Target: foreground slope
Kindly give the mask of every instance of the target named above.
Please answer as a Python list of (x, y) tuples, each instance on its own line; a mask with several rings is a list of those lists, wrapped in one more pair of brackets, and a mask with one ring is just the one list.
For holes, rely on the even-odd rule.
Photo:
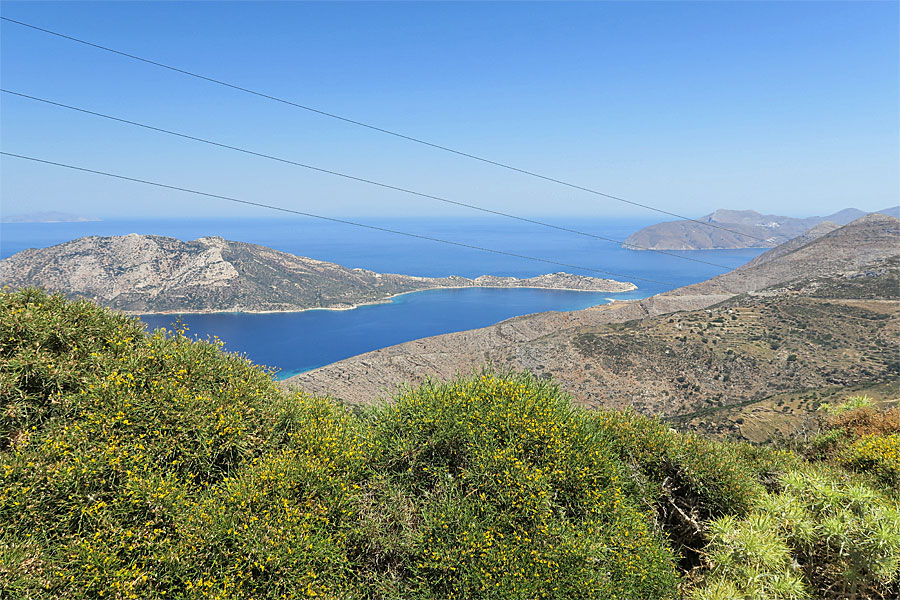
[(0, 283), (16, 288), (34, 286), (76, 297), (87, 298), (107, 306), (130, 312), (293, 311), (315, 308), (347, 308), (362, 304), (383, 301), (396, 294), (418, 290), (454, 287), (529, 287), (614, 292), (636, 289), (634, 285), (611, 280), (557, 273), (526, 279), (486, 276), (470, 279), (460, 277), (430, 278), (378, 273), (297, 256), (258, 245), (231, 241), (218, 237), (206, 237), (187, 242), (167, 237), (130, 234), (111, 237), (86, 237), (48, 248), (25, 250), (0, 262)]
[(137, 321), (87, 303), (28, 290), (0, 296), (0, 598), (167, 598), (516, 599), (627, 599), (722, 598), (723, 585), (736, 598), (772, 599), (838, 596), (888, 597), (899, 592), (900, 524), (894, 479), (900, 476), (900, 461), (890, 455), (893, 431), (848, 441), (850, 453), (829, 463), (810, 463), (793, 454), (707, 441), (631, 413), (580, 411), (555, 386), (526, 375), (487, 373), (408, 390), (371, 411), (351, 412), (327, 399), (284, 395), (265, 372), (213, 345), (162, 332), (146, 336)]
[(898, 345), (898, 268), (900, 220), (884, 215), (871, 215), (814, 238), (794, 241), (766, 253), (733, 272), (642, 300), (620, 302), (569, 313), (545, 313), (515, 318), (487, 328), (427, 338), (360, 355), (286, 380), (286, 384), (317, 393), (330, 393), (349, 402), (364, 402), (380, 394), (389, 394), (400, 382), (421, 382), (430, 377), (448, 377), (486, 363), (551, 376), (584, 405), (632, 405), (647, 412), (671, 416), (686, 415), (706, 408), (732, 406), (766, 398), (783, 391), (896, 381)]

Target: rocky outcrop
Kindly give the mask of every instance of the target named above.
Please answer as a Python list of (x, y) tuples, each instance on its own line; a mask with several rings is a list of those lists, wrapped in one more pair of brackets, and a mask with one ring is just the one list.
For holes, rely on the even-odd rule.
[(618, 292), (636, 289), (632, 283), (560, 273), (548, 274), (526, 279), (486, 276), (470, 279), (460, 277), (430, 278), (373, 272), (297, 256), (258, 245), (231, 241), (218, 237), (206, 237), (187, 242), (160, 236), (130, 234), (116, 237), (86, 237), (48, 248), (26, 250), (0, 262), (0, 283), (16, 288), (34, 286), (76, 297), (88, 298), (106, 306), (134, 313), (184, 312), (294, 311), (315, 308), (350, 308), (361, 304), (382, 302), (396, 294), (427, 289), (461, 287), (525, 287), (587, 291)]

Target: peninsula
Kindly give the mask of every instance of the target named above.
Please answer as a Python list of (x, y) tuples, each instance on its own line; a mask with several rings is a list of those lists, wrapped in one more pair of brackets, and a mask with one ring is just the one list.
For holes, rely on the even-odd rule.
[(63, 293), (70, 298), (87, 298), (106, 306), (130, 313), (223, 312), (283, 312), (313, 309), (348, 309), (364, 304), (383, 302), (398, 294), (430, 289), (478, 287), (563, 289), (581, 291), (622, 292), (637, 289), (633, 283), (561, 273), (547, 274), (525, 279), (484, 275), (473, 279), (456, 276), (433, 278), (380, 273), (297, 256), (259, 245), (226, 240), (220, 237), (205, 237), (190, 241), (151, 235), (130, 234), (110, 237), (85, 237), (47, 248), (22, 251), (0, 262), (0, 284), (16, 288), (32, 286)]

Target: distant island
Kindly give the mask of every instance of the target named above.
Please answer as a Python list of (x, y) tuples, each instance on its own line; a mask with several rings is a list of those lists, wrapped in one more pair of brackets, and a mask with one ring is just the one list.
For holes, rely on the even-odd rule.
[(51, 212), (39, 212), (2, 217), (2, 223), (60, 223), (83, 222), (96, 222), (101, 220), (97, 218), (81, 216), (67, 213), (50, 211)]
[[(869, 213), (855, 208), (848, 208), (824, 217), (795, 218), (776, 215), (764, 215), (752, 210), (735, 210), (719, 209), (694, 221), (683, 220), (660, 223), (643, 228), (629, 236), (623, 243), (624, 248), (639, 250), (688, 250), (711, 249), (773, 248), (822, 224), (829, 224), (833, 228), (845, 225)], [(891, 207), (875, 212), (896, 217), (900, 216), (900, 207)], [(712, 228), (707, 223), (717, 226)]]
[(131, 313), (226, 312), (285, 312), (312, 309), (349, 309), (365, 304), (385, 302), (397, 294), (430, 289), (479, 287), (564, 289), (578, 291), (621, 292), (637, 289), (633, 283), (561, 273), (548, 274), (525, 279), (484, 275), (473, 279), (456, 276), (432, 278), (380, 273), (297, 256), (259, 245), (226, 240), (220, 237), (206, 237), (186, 242), (174, 238), (150, 235), (129, 234), (109, 237), (89, 236), (44, 249), (28, 249), (0, 261), (0, 284), (16, 288), (31, 286), (62, 292), (70, 298), (87, 298), (109, 307)]

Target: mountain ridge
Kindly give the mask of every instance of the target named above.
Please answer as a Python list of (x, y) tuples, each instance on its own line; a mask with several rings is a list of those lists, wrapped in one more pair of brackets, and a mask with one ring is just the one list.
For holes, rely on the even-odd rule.
[[(772, 248), (806, 232), (811, 228), (826, 222), (832, 222), (840, 227), (868, 214), (888, 214), (895, 217), (900, 208), (890, 207), (874, 213), (868, 213), (855, 208), (848, 208), (823, 217), (796, 218), (769, 214), (761, 214), (752, 210), (719, 209), (696, 220), (683, 220), (660, 223), (645, 227), (631, 234), (623, 243), (623, 247), (638, 250), (680, 250), (758, 248)], [(716, 227), (705, 225), (714, 223)]]

